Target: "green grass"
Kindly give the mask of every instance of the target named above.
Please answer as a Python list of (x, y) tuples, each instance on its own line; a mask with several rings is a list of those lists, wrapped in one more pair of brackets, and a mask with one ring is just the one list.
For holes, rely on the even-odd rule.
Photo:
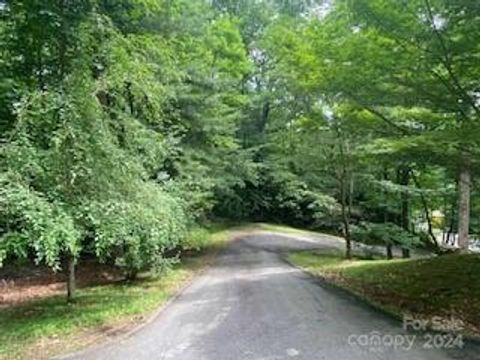
[(213, 226), (210, 230), (209, 247), (201, 252), (184, 259), (171, 270), (161, 276), (150, 276), (144, 273), (138, 281), (130, 284), (122, 283), (79, 289), (74, 303), (68, 304), (63, 296), (55, 296), (0, 310), (0, 359), (45, 358), (58, 353), (73, 350), (85, 343), (85, 335), (89, 332), (98, 338), (107, 329), (126, 324), (131, 326), (165, 303), (196, 273), (212, 261), (217, 251), (221, 248), (228, 237), (228, 233), (223, 227)]
[(304, 252), (297, 252), (289, 254), (289, 260), (312, 274), (349, 291), (398, 317), (407, 314), (428, 318), (435, 316), (460, 319), (465, 323), (465, 333), (476, 336), (480, 335), (480, 255), (463, 255), (457, 254), (425, 259), (405, 260), (364, 260), (358, 259), (351, 261), (344, 260), (340, 254), (334, 253)]

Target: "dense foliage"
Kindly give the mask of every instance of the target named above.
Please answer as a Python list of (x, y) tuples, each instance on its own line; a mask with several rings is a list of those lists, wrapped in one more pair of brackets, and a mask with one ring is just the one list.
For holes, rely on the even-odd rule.
[(436, 248), (438, 233), (459, 234), (459, 246), (467, 248), (469, 233), (479, 233), (477, 216), (479, 200), (473, 186), (478, 172), (476, 158), (479, 148), (479, 57), (480, 7), (475, 1), (413, 0), (260, 1), (198, 0), (102, 0), (58, 1), (0, 0), (0, 263), (24, 258), (46, 263), (55, 270), (72, 269), (84, 254), (121, 266), (130, 278), (141, 270), (167, 267), (178, 250), (198, 247), (188, 233), (212, 217), (282, 222), (343, 232), (350, 257), (350, 239), (403, 247), (405, 257), (410, 249), (424, 242)]

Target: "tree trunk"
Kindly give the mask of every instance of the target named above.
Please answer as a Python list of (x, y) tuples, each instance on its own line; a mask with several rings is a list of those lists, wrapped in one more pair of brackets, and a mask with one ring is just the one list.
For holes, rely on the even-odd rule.
[(350, 189), (350, 182), (349, 180), (352, 173), (347, 160), (346, 152), (349, 152), (348, 145), (343, 136), (341, 129), (336, 125), (335, 130), (337, 135), (339, 154), (339, 162), (340, 167), (337, 173), (337, 179), (339, 187), (341, 211), (341, 219), (343, 226), (343, 233), (346, 243), (345, 259), (352, 259), (352, 247), (349, 221), (350, 223), (350, 209), (348, 195), (347, 193)]
[(353, 172), (352, 174), (351, 172), (350, 177), (349, 191), (348, 200), (348, 214), (350, 220), (352, 218), (353, 200), (354, 189), (355, 185)]
[[(410, 232), (409, 209), (409, 194), (406, 189), (402, 189), (401, 196), (401, 226), (405, 231)], [(399, 174), (400, 176), (400, 184), (405, 187), (409, 185), (410, 177), (410, 169), (407, 167), (402, 167)], [(407, 248), (402, 248), (402, 258), (410, 258), (410, 250)]]
[[(389, 222), (389, 214), (388, 210), (389, 210), (387, 205), (388, 203), (388, 192), (384, 190), (383, 195), (384, 210), (383, 213), (383, 223), (386, 224)], [(393, 258), (393, 245), (390, 243), (386, 243), (386, 255), (388, 260), (392, 260)], [(388, 169), (385, 167), (383, 170), (383, 180), (387, 182), (389, 178), (388, 173)]]
[(411, 176), (416, 188), (420, 190), (420, 197), (425, 216), (427, 222), (428, 234), (431, 240), (432, 244), (437, 252), (439, 252), (440, 248), (437, 241), (434, 232), (433, 234), (432, 216), (431, 216), (427, 200), (424, 193), (421, 191), (422, 189), (420, 184), (417, 178), (413, 172), (410, 172)]
[(393, 259), (393, 255), (392, 246), (391, 244), (387, 244), (386, 247), (387, 258), (388, 260), (392, 260)]
[[(347, 216), (346, 218), (345, 214), (343, 218), (344, 228), (344, 235), (346, 243), (346, 251), (345, 255), (346, 259), (351, 259), (352, 257), (352, 248), (350, 232), (349, 225), (349, 221)], [(345, 213), (346, 213), (345, 209), (341, 210)]]
[(72, 301), (75, 295), (76, 286), (75, 281), (75, 259), (73, 256), (69, 255), (67, 258), (67, 271), (68, 275), (67, 280), (67, 299), (70, 303)]
[(131, 82), (127, 82), (125, 86), (127, 101), (128, 105), (128, 109), (131, 115), (134, 116), (136, 116), (135, 115), (134, 97), (131, 90), (132, 84)]
[[(449, 245), (454, 245), (455, 241), (454, 233), (455, 223), (455, 215), (456, 202), (455, 202), (451, 205), (450, 216), (450, 221), (448, 231), (446, 237), (446, 244)], [(451, 239), (453, 236), (453, 242)]]
[(136, 280), (137, 279), (138, 271), (136, 270), (128, 270), (125, 275), (125, 280), (129, 282), (132, 282)]
[(340, 179), (340, 187), (341, 207), (341, 211), (343, 227), (343, 233), (346, 243), (346, 251), (345, 255), (346, 259), (351, 259), (352, 257), (351, 235), (350, 234), (349, 219), (347, 206), (346, 185), (345, 172), (343, 172)]
[(267, 125), (271, 108), (270, 104), (271, 103), (267, 101), (263, 106), (261, 110), (261, 114), (259, 123), (258, 124), (258, 128), (259, 134), (263, 134)]
[(459, 179), (459, 186), (458, 190), (459, 194), (458, 221), (458, 245), (461, 251), (468, 251), (469, 245), (469, 232), (470, 210), (471, 182), (471, 166), (469, 156), (463, 153), (461, 164)]

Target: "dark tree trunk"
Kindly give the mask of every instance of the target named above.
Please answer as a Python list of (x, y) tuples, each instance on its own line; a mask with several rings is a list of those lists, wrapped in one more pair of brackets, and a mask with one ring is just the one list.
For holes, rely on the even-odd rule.
[(455, 222), (455, 213), (456, 201), (454, 201), (451, 206), (450, 214), (449, 225), (448, 231), (446, 237), (446, 243), (449, 245), (454, 245), (454, 238), (452, 242), (452, 238), (454, 232)]
[(342, 171), (339, 181), (340, 184), (341, 212), (343, 227), (343, 233), (346, 243), (346, 251), (345, 255), (346, 259), (352, 259), (352, 249), (350, 229), (349, 222), (350, 222), (349, 215), (348, 205), (347, 201), (346, 178), (346, 171)]
[(343, 227), (343, 234), (346, 242), (345, 257), (347, 259), (352, 259), (352, 242), (350, 228), (350, 222), (351, 204), (350, 199), (352, 195), (349, 191), (352, 189), (350, 180), (353, 172), (347, 156), (349, 149), (349, 145), (340, 128), (336, 125), (335, 129), (337, 136), (337, 144), (339, 151), (339, 168), (337, 168), (336, 175), (340, 194), (341, 216), (341, 220)]
[(351, 174), (350, 175), (349, 193), (348, 200), (348, 213), (349, 219), (352, 219), (353, 200), (354, 189), (355, 187), (355, 182), (353, 173)]
[(128, 272), (127, 270), (125, 277), (126, 281), (131, 282), (135, 281), (137, 279), (138, 271), (134, 270), (129, 270)]
[(75, 258), (71, 255), (67, 257), (67, 299), (70, 303), (74, 298), (76, 289), (75, 272)]
[(386, 246), (387, 259), (389, 260), (393, 259), (393, 254), (392, 245), (388, 244)]
[[(402, 189), (401, 196), (401, 226), (405, 231), (410, 232), (410, 227), (409, 214), (410, 210), (409, 207), (410, 203), (409, 198), (409, 194), (406, 189)], [(405, 186), (405, 187), (409, 185), (410, 177), (410, 169), (407, 167), (402, 167), (399, 172), (399, 180), (400, 185)], [(402, 248), (402, 258), (410, 258), (410, 250), (407, 248)]]
[(132, 116), (136, 116), (135, 115), (134, 97), (131, 90), (132, 84), (131, 82), (127, 82), (125, 86), (126, 90), (126, 93), (129, 111)]
[(258, 130), (260, 134), (264, 133), (266, 127), (268, 122), (271, 106), (270, 107), (270, 102), (267, 101), (263, 106), (261, 111), (261, 115), (260, 120), (258, 126)]
[[(386, 246), (386, 251), (387, 259), (389, 260), (393, 259), (393, 247), (391, 243), (387, 243)], [(388, 208), (386, 205), (385, 206), (383, 214), (383, 222), (384, 224), (388, 223), (389, 219), (389, 215)], [(389, 178), (388, 174), (388, 170), (384, 167), (383, 174), (383, 179), (387, 182)], [(388, 203), (388, 192), (384, 190), (383, 194), (384, 198), (384, 204)]]
[[(432, 217), (430, 213), (430, 212), (427, 200), (424, 193), (420, 190), (420, 197), (425, 216), (427, 222), (428, 230), (428, 234), (431, 240), (431, 242), (437, 252), (439, 252), (440, 249), (435, 236), (433, 232)], [(422, 189), (420, 184), (417, 178), (413, 172), (411, 172), (411, 177), (417, 189), (421, 190)]]

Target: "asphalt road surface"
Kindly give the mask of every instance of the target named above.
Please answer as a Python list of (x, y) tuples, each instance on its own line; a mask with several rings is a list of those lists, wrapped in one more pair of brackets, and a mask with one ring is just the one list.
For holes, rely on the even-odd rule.
[[(373, 309), (345, 293), (323, 284), (285, 262), (284, 255), (288, 250), (338, 246), (338, 241), (328, 236), (313, 239), (264, 232), (244, 236), (236, 240), (220, 255), (216, 264), (196, 279), (152, 321), (129, 337), (92, 348), (66, 357), (66, 359), (152, 360), (157, 359), (190, 360), (269, 360), (286, 359), (305, 360), (328, 359), (338, 360), (363, 359), (429, 359), (434, 360), (453, 359), (480, 360), (480, 346), (469, 343), (461, 349), (444, 349), (453, 346), (438, 338), (404, 332), (402, 324)], [(380, 335), (380, 343), (369, 341), (379, 339), (373, 335)]]

